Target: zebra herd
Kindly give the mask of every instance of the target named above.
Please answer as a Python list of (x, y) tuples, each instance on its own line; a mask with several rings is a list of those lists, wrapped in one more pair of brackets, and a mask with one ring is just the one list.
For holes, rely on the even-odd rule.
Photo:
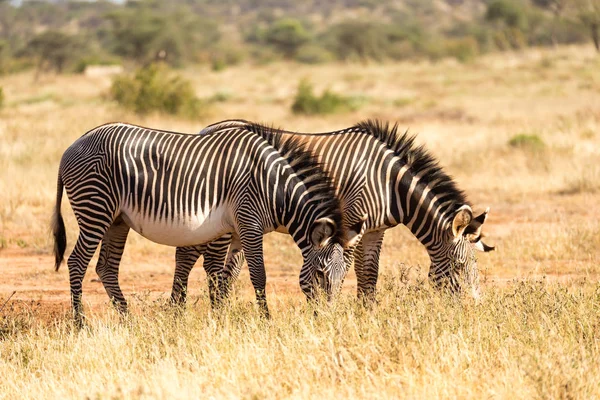
[(475, 250), (486, 251), (494, 250), (481, 241), (481, 230), (488, 211), (475, 217), (465, 195), (424, 148), (415, 144), (416, 138), (378, 121), (367, 121), (339, 131), (316, 134), (293, 133), (242, 120), (229, 120), (210, 125), (195, 135), (151, 129), (124, 123), (106, 124), (89, 131), (72, 144), (63, 155), (58, 172), (57, 195), (53, 223), (55, 266), (58, 271), (66, 248), (66, 234), (61, 212), (62, 193), (65, 189), (79, 226), (79, 236), (68, 262), (73, 312), (77, 323), (82, 324), (82, 282), (88, 265), (98, 245), (102, 243), (96, 270), (112, 302), (124, 313), (128, 305), (118, 284), (118, 269), (130, 228), (154, 242), (176, 247), (176, 265), (171, 297), (173, 303), (185, 303), (189, 273), (202, 254), (208, 279), (211, 303), (215, 306), (225, 299), (246, 258), (258, 304), (265, 317), (269, 314), (265, 292), (266, 278), (263, 255), (263, 234), (274, 231), (290, 234), (300, 249), (304, 260), (300, 273), (300, 287), (309, 300), (321, 291), (330, 299), (339, 291), (349, 268), (354, 263), (358, 284), (358, 297), (368, 301), (373, 300), (377, 283), (380, 252), (385, 230), (401, 224), (406, 225), (425, 247), (431, 259), (430, 282), (437, 287), (446, 285), (453, 291), (469, 290), (476, 297), (479, 289)]

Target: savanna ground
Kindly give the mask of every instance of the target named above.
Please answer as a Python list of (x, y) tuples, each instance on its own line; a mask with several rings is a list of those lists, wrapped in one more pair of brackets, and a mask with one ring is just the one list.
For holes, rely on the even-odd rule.
[[(192, 397), (293, 398), (345, 397), (590, 398), (600, 395), (600, 60), (589, 46), (487, 56), (465, 66), (454, 62), (307, 66), (281, 63), (264, 66), (240, 66), (216, 73), (200, 67), (180, 71), (193, 82), (199, 96), (221, 99), (195, 121), (155, 115), (141, 117), (122, 110), (105, 97), (112, 79), (108, 76), (43, 76), (35, 83), (31, 73), (0, 77), (7, 101), (0, 113), (0, 306), (13, 292), (17, 292), (0, 312), (0, 398), (188, 398)], [(354, 303), (356, 282), (351, 271), (339, 302), (314, 316), (297, 287), (300, 254), (288, 236), (273, 234), (265, 238), (269, 299), (273, 316), (269, 322), (258, 318), (246, 270), (228, 309), (216, 314), (209, 309), (203, 268), (192, 271), (190, 305), (180, 314), (166, 306), (174, 265), (174, 249), (154, 244), (131, 232), (122, 263), (121, 282), (133, 313), (124, 323), (113, 312), (92, 263), (83, 286), (89, 328), (76, 333), (69, 323), (69, 292), (67, 267), (54, 273), (48, 225), (56, 192), (57, 167), (63, 150), (87, 130), (109, 121), (126, 121), (163, 129), (196, 132), (206, 124), (228, 118), (257, 120), (300, 131), (323, 131), (346, 127), (366, 118), (381, 118), (411, 130), (436, 155), (468, 195), (477, 211), (492, 207), (485, 229), (488, 244), (496, 245), (498, 251), (478, 257), (485, 294), (480, 303), (434, 293), (423, 283), (428, 267), (425, 251), (404, 227), (388, 231), (383, 247), (379, 303), (369, 310)], [(328, 116), (297, 116), (289, 111), (300, 79), (308, 78), (319, 92), (326, 89), (359, 98), (363, 106), (356, 111)], [(66, 200), (62, 200), (70, 246), (76, 241), (77, 227)], [(525, 141), (509, 143), (516, 135), (529, 135)]]

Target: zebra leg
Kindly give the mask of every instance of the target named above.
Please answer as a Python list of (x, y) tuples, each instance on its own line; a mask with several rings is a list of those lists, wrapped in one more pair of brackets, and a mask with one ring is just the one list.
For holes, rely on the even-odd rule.
[[(263, 232), (260, 230), (243, 230), (240, 234), (242, 248), (246, 256), (250, 274), (250, 278), (255, 291), (257, 303), (262, 314), (265, 318), (270, 318), (266, 297), (266, 274), (264, 262), (263, 247)], [(232, 248), (235, 242), (235, 235), (232, 244)]]
[(225, 264), (223, 271), (223, 290), (224, 296), (228, 296), (233, 286), (233, 283), (238, 279), (245, 259), (244, 252), (238, 248), (230, 251)]
[(204, 254), (206, 250), (206, 245), (177, 247), (176, 252), (176, 265), (171, 296), (171, 302), (175, 305), (183, 305), (186, 303), (189, 274), (200, 256)]
[(72, 307), (75, 325), (79, 328), (83, 327), (82, 287), (83, 279), (90, 261), (98, 246), (104, 234), (110, 226), (110, 221), (105, 226), (99, 229), (93, 230), (80, 225), (80, 233), (74, 248), (67, 262), (69, 273), (70, 289), (71, 293)]
[(228, 251), (232, 242), (232, 234), (227, 234), (207, 244), (207, 248), (204, 257), (204, 268), (209, 278), (209, 290), (211, 301), (213, 308), (221, 305), (222, 302), (228, 295), (225, 289), (223, 274), (224, 266), (228, 255)]
[(356, 256), (355, 270), (357, 277), (357, 292), (358, 298), (368, 303), (374, 302), (377, 282), (378, 278), (379, 262), (380, 253), (385, 230), (366, 233), (357, 247)]
[(119, 217), (110, 227), (103, 238), (99, 258), (96, 267), (96, 271), (110, 299), (116, 307), (119, 312), (123, 314), (127, 313), (127, 303), (121, 290), (118, 279), (119, 267), (130, 227)]
[(355, 256), (354, 254), (356, 249), (356, 245), (355, 247), (348, 249), (344, 250), (343, 256), (346, 269), (346, 273), (342, 282), (342, 285), (346, 277), (355, 260)]

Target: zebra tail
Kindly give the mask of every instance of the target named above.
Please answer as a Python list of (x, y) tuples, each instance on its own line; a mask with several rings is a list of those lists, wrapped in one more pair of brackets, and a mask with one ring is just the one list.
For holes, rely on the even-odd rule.
[(59, 172), (57, 187), (57, 196), (52, 221), (52, 228), (54, 239), (55, 270), (58, 271), (63, 260), (67, 242), (65, 227), (63, 218), (61, 214), (61, 204), (63, 192), (63, 183)]

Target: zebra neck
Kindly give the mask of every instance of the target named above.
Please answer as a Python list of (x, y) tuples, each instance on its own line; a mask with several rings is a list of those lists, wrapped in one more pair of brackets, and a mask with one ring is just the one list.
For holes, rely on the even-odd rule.
[(413, 234), (428, 250), (440, 242), (449, 225), (449, 210), (453, 209), (454, 199), (452, 193), (447, 193), (435, 185), (439, 182), (423, 182), (420, 174), (414, 174), (408, 166), (404, 165), (399, 168), (396, 180), (396, 202), (392, 215), (398, 217), (396, 222), (404, 224)]

